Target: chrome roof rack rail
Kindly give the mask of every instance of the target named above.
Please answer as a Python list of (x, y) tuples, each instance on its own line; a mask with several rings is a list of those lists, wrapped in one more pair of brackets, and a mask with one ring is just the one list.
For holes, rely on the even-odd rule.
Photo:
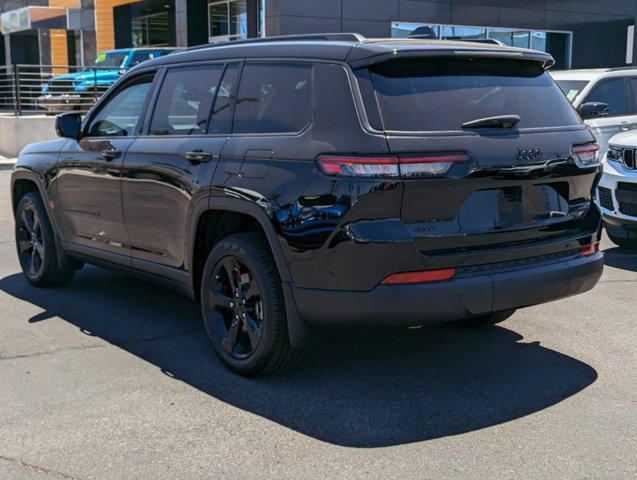
[(622, 67), (612, 67), (605, 70), (607, 72), (617, 71), (626, 70), (633, 70), (637, 69), (637, 66), (624, 66)]
[(314, 34), (309, 34), (287, 35), (248, 39), (227, 41), (216, 43), (211, 43), (194, 46), (184, 50), (189, 51), (220, 46), (236, 45), (255, 44), (280, 42), (291, 41), (322, 41), (345, 42), (352, 42), (361, 43), (367, 39), (363, 35), (355, 33), (318, 33)]

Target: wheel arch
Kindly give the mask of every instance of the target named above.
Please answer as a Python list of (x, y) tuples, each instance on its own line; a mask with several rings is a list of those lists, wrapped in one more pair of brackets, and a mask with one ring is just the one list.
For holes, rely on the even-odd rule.
[(11, 192), (12, 210), (15, 215), (20, 199), (28, 193), (36, 192), (40, 195), (50, 223), (53, 229), (56, 249), (60, 262), (67, 262), (67, 257), (62, 247), (62, 243), (55, 215), (54, 215), (45, 189), (41, 179), (34, 171), (24, 168), (19, 168), (13, 171), (11, 179)]
[[(194, 207), (190, 228), (188, 264), (188, 268), (191, 273), (192, 288), (195, 298), (199, 298), (199, 293), (203, 264), (206, 258), (197, 250), (201, 248), (202, 236), (202, 230), (208, 220), (209, 216), (229, 213), (243, 215), (252, 220), (252, 226), (258, 226), (265, 238), (272, 254), (281, 280), (284, 297), (290, 342), (296, 348), (301, 348), (312, 341), (312, 334), (301, 319), (296, 306), (291, 287), (292, 280), (282, 248), (272, 220), (263, 208), (256, 204), (245, 200), (228, 198), (211, 197), (200, 199)], [(208, 249), (203, 250), (209, 252), (213, 245), (208, 245)], [(218, 239), (225, 238), (225, 234)], [(236, 233), (232, 231), (228, 234)]]
[(202, 259), (197, 255), (197, 250), (200, 246), (202, 230), (210, 215), (229, 214), (238, 214), (250, 219), (257, 225), (266, 239), (279, 273), (282, 282), (292, 282), (291, 276), (275, 229), (271, 219), (262, 207), (245, 200), (226, 198), (209, 197), (200, 199), (194, 209), (190, 230), (189, 253), (188, 257), (189, 261), (188, 270), (193, 273), (193, 288), (198, 288), (195, 276), (197, 262)]

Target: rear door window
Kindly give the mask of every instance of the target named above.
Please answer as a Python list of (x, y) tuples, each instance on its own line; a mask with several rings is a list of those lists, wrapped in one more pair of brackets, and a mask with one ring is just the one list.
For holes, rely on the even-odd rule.
[(609, 116), (614, 116), (627, 115), (629, 111), (627, 85), (623, 78), (614, 78), (616, 79), (603, 80), (592, 88), (583, 103), (594, 102), (599, 102), (606, 103), (609, 107)]
[(464, 122), (488, 117), (506, 115), (518, 115), (521, 119), (516, 128), (553, 127), (579, 125), (581, 121), (551, 77), (533, 61), (498, 59), (444, 58), (395, 59), (369, 67), (376, 102), (368, 100), (364, 102), (366, 106), (377, 104), (384, 129), (391, 131), (460, 131)]
[(218, 86), (224, 69), (224, 64), (169, 69), (163, 80), (150, 126), (150, 135), (183, 135), (206, 134), (208, 121), (216, 95)]
[(310, 123), (312, 114), (312, 66), (308, 64), (284, 63), (245, 63), (238, 92), (234, 117), (233, 133), (291, 133), (300, 131)]

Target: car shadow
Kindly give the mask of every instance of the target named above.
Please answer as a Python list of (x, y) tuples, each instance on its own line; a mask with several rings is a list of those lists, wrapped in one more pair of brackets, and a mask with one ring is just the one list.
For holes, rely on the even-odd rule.
[(33, 325), (56, 316), (74, 325), (86, 334), (98, 337), (155, 365), (166, 374), (218, 399), (314, 438), (337, 445), (356, 447), (382, 447), (409, 443), (464, 433), (514, 420), (549, 407), (581, 391), (597, 379), (596, 371), (587, 364), (534, 342), (524, 343), (520, 334), (502, 327), (482, 330), (466, 330), (441, 326), (409, 330), (351, 332), (335, 335), (307, 354), (302, 362), (290, 371), (269, 377), (252, 379), (240, 377), (228, 371), (215, 356), (202, 327), (197, 304), (185, 297), (159, 286), (139, 282), (133, 277), (88, 266), (84, 268), (69, 286), (42, 290), (30, 286), (19, 273), (0, 279), (0, 290), (45, 310), (29, 320)]
[(637, 272), (637, 251), (625, 249), (618, 247), (615, 247), (604, 250), (604, 265), (633, 272)]

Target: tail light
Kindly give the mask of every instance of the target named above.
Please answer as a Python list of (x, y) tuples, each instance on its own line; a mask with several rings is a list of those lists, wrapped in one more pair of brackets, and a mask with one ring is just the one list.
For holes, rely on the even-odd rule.
[(598, 144), (594, 143), (587, 143), (589, 144), (578, 145), (574, 145), (571, 150), (571, 152), (575, 160), (577, 165), (581, 168), (586, 168), (597, 165), (599, 162), (599, 152), (600, 148)]
[(446, 269), (423, 271), (399, 273), (391, 275), (384, 279), (381, 284), (386, 285), (409, 284), (413, 284), (431, 282), (449, 280), (454, 276), (456, 272), (455, 268), (449, 268), (451, 269)]
[(581, 251), (581, 252), (583, 256), (588, 256), (593, 255), (599, 251), (599, 242), (583, 247)]
[(357, 156), (323, 155), (317, 157), (317, 163), (322, 173), (328, 176), (341, 177), (398, 177), (435, 176), (447, 173), (453, 164), (468, 161), (470, 156), (461, 152), (443, 152), (439, 153), (389, 156)]

